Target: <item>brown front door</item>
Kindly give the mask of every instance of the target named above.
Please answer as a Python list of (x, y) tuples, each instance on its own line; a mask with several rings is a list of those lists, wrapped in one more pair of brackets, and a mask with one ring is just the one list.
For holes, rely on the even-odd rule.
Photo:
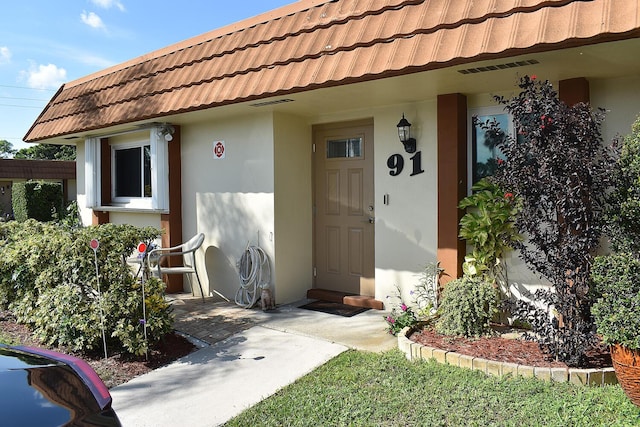
[(374, 274), (375, 270), (374, 247), (375, 213), (373, 179), (373, 125), (371, 121), (314, 127), (315, 160), (314, 222), (315, 288), (319, 288), (370, 296), (374, 296)]

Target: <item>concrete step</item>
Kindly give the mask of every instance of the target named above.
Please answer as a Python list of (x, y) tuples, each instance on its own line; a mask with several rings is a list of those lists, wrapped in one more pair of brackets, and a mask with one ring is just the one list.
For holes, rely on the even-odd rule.
[(372, 297), (359, 295), (351, 295), (343, 297), (343, 304), (359, 307), (364, 307), (378, 310), (382, 310), (384, 308), (384, 304), (380, 301), (377, 300)]
[(307, 290), (307, 298), (331, 302), (335, 302), (358, 307), (363, 307), (381, 310), (384, 308), (383, 303), (370, 296), (366, 296), (318, 288), (316, 288)]

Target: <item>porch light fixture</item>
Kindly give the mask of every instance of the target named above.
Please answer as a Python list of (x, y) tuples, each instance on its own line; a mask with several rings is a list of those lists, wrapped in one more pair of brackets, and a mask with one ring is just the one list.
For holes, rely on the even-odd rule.
[(411, 124), (406, 119), (403, 114), (402, 118), (397, 125), (398, 133), (399, 138), (404, 147), (405, 151), (408, 153), (414, 153), (416, 150), (416, 139), (410, 137), (410, 130)]
[(168, 124), (161, 124), (159, 128), (158, 129), (158, 134), (163, 137), (167, 142), (172, 141), (173, 137), (173, 135), (175, 132), (175, 128), (172, 126)]

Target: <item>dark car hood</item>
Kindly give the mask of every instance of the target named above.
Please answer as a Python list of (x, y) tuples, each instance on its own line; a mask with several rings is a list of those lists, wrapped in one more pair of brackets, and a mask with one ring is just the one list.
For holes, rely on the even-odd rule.
[(64, 363), (6, 348), (0, 347), (0, 424), (5, 425), (53, 426), (66, 425), (109, 425), (107, 420), (101, 420), (99, 407), (92, 393), (74, 371)]

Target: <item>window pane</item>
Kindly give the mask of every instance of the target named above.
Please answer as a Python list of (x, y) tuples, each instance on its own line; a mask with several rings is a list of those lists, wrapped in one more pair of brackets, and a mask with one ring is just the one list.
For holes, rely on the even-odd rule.
[(497, 158), (502, 156), (496, 145), (503, 137), (492, 134), (481, 127), (482, 124), (495, 119), (503, 135), (508, 132), (509, 118), (508, 114), (497, 114), (495, 115), (489, 115), (477, 116), (473, 118), (472, 139), (473, 173), (473, 184), (484, 177), (489, 176), (494, 174), (497, 167)]
[(141, 197), (142, 164), (141, 161), (141, 147), (115, 150), (115, 197)]
[(144, 197), (152, 197), (151, 172), (151, 149), (150, 145), (146, 145), (142, 148), (144, 148)]
[(329, 140), (327, 142), (327, 158), (353, 158), (362, 157), (362, 138), (345, 138), (347, 139)]

